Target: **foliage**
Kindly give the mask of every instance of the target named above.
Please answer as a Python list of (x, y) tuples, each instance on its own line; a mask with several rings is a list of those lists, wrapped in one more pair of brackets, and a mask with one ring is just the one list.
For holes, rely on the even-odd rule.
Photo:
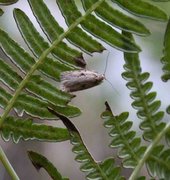
[(67, 130), (63, 128), (54, 127), (36, 123), (33, 123), (33, 120), (29, 119), (24, 120), (22, 119), (15, 119), (14, 117), (8, 116), (2, 126), (2, 136), (5, 141), (7, 141), (12, 137), (14, 142), (17, 144), (22, 137), (25, 140), (33, 140), (33, 139), (42, 141), (46, 141), (57, 142), (66, 140), (71, 139)]
[(0, 4), (5, 5), (10, 5), (17, 2), (19, 0), (0, 0)]
[(124, 179), (120, 174), (120, 168), (118, 167), (114, 167), (114, 159), (111, 158), (106, 160), (103, 162), (96, 162), (88, 150), (83, 142), (83, 141), (78, 130), (70, 120), (66, 117), (57, 113), (51, 109), (48, 110), (60, 118), (65, 125), (69, 131), (71, 136), (70, 141), (73, 146), (72, 152), (73, 151), (76, 155), (75, 160), (80, 163), (82, 164), (80, 168), (81, 171), (86, 173), (86, 178), (89, 179), (101, 179), (99, 180), (106, 179), (110, 179), (114, 178), (119, 179)]
[(47, 159), (43, 156), (42, 155), (32, 151), (28, 151), (28, 155), (33, 164), (37, 170), (38, 170), (43, 167), (48, 173), (51, 177), (52, 179), (57, 180), (68, 180), (68, 178), (63, 178), (61, 175), (54, 166), (53, 164), (48, 161), (48, 159)]
[[(124, 179), (122, 171), (123, 168), (132, 168), (132, 173), (129, 179), (146, 179), (139, 174), (141, 168), (146, 165), (148, 172), (153, 178), (168, 179), (170, 175), (169, 150), (168, 145), (170, 141), (170, 124), (163, 122), (165, 112), (159, 110), (162, 101), (156, 100), (156, 92), (151, 91), (153, 83), (149, 79), (149, 72), (142, 72), (139, 56), (139, 52), (142, 50), (133, 38), (133, 34), (140, 36), (148, 36), (152, 33), (141, 21), (134, 18), (136, 16), (166, 22), (168, 18), (167, 14), (156, 5), (157, 0), (148, 2), (143, 0), (114, 0), (110, 1), (100, 0), (81, 0), (84, 13), (83, 15), (74, 0), (57, 0), (56, 2), (65, 20), (68, 27), (66, 31), (60, 25), (49, 10), (48, 5), (42, 0), (28, 0), (29, 5), (46, 38), (39, 32), (25, 12), (18, 8), (13, 9), (14, 19), (22, 37), (30, 51), (26, 51), (21, 45), (4, 30), (0, 26), (0, 46), (3, 51), (10, 61), (0, 58), (0, 105), (3, 110), (0, 120), (0, 129), (3, 140), (7, 141), (11, 139), (17, 144), (20, 139), (27, 140), (33, 140), (57, 142), (69, 140), (73, 146), (72, 152), (76, 154), (75, 160), (81, 164), (80, 170), (85, 173), (87, 179)], [(124, 66), (125, 72), (122, 73), (122, 77), (127, 80), (127, 87), (131, 91), (130, 96), (133, 100), (132, 107), (137, 110), (137, 117), (141, 120), (140, 127), (142, 131), (143, 137), (137, 137), (136, 132), (131, 129), (133, 122), (127, 120), (129, 112), (123, 112), (118, 115), (114, 115), (108, 103), (106, 103), (106, 110), (101, 114), (105, 127), (111, 129), (109, 133), (112, 139), (110, 148), (119, 148), (117, 155), (121, 158), (122, 166), (117, 165), (115, 161), (116, 157), (110, 157), (98, 162), (93, 158), (85, 144), (78, 130), (69, 118), (81, 115), (81, 109), (70, 104), (75, 95), (60, 89), (61, 74), (68, 71), (82, 70), (86, 68), (86, 62), (83, 56), (86, 53), (90, 54), (103, 52), (105, 49), (104, 42), (124, 53), (125, 64)], [(53, 179), (65, 179), (52, 164), (42, 155), (32, 151), (28, 151), (29, 157), (34, 165), (38, 169), (43, 167)], [(170, 48), (169, 44), (170, 30), (170, 22), (168, 22), (164, 42), (162, 64), (163, 73), (162, 80), (169, 81), (169, 56)], [(0, 158), (6, 168), (13, 179), (19, 179), (7, 160), (1, 148), (0, 149)], [(44, 123), (44, 119), (50, 120), (61, 119), (66, 128), (55, 127)], [(10, 5), (17, 2), (16, 0), (0, 0), (0, 4), (4, 6)], [(116, 8), (116, 4), (121, 8), (133, 15), (133, 16), (126, 14)], [(160, 140), (165, 137), (167, 142), (163, 145)], [(41, 124), (33, 122), (37, 118), (41, 120)], [(17, 115), (9, 115), (12, 110), (16, 111)], [(3, 17), (3, 8), (0, 8), (0, 16)], [(146, 140), (150, 143), (148, 146), (143, 144)], [(115, 27), (123, 31), (123, 33), (114, 29)], [(170, 107), (168, 107), (166, 112), (170, 113)], [(159, 1), (164, 3), (169, 0)]]
[(131, 89), (131, 95), (130, 93), (131, 98), (135, 101), (132, 104), (133, 107), (138, 110), (137, 114), (139, 118), (143, 121), (140, 126), (141, 129), (144, 130), (144, 135), (143, 135), (146, 140), (153, 140), (161, 130), (165, 127), (165, 123), (160, 123), (164, 115), (164, 112), (159, 111), (158, 113), (157, 111), (161, 105), (160, 101), (154, 101), (156, 94), (155, 92), (149, 92), (152, 87), (152, 82), (146, 82), (146, 81), (149, 77), (149, 73), (141, 73), (140, 61), (139, 60), (138, 54), (124, 53), (125, 64), (124, 67), (126, 71), (122, 74), (123, 78), (127, 80), (129, 82), (126, 84), (129, 89)]
[(135, 167), (139, 162), (143, 155), (146, 149), (146, 147), (140, 145), (141, 143), (141, 139), (136, 137), (135, 138), (136, 134), (135, 131), (130, 131), (131, 125), (132, 127), (132, 123), (131, 121), (127, 121), (128, 115), (127, 111), (117, 116), (114, 116), (107, 102), (106, 103), (106, 111), (102, 113), (102, 119), (104, 119), (105, 120), (104, 125), (105, 127), (110, 129), (111, 127), (111, 132), (110, 130), (109, 134), (112, 138), (112, 141), (110, 145), (111, 148), (120, 148), (120, 150), (118, 154), (119, 157), (124, 159), (123, 162), (123, 166), (127, 168), (135, 168)]

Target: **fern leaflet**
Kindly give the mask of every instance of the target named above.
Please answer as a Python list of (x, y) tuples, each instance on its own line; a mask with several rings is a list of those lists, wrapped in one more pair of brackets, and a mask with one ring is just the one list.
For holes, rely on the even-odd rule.
[(127, 168), (134, 168), (138, 163), (142, 157), (147, 147), (139, 145), (141, 144), (141, 139), (136, 137), (135, 138), (136, 134), (135, 131), (130, 131), (131, 125), (132, 127), (132, 122), (128, 121), (127, 122), (128, 114), (129, 113), (124, 112), (117, 116), (114, 116), (107, 102), (105, 103), (106, 107), (106, 111), (102, 113), (101, 117), (105, 120), (104, 125), (107, 129), (108, 128), (112, 130), (108, 134), (112, 137), (112, 141), (110, 145), (111, 148), (118, 148), (120, 149), (118, 155), (121, 158), (123, 158), (123, 166)]
[(44, 168), (46, 170), (53, 180), (70, 180), (67, 178), (62, 177), (60, 173), (58, 171), (54, 166), (47, 158), (40, 154), (32, 151), (28, 151), (27, 153), (28, 153), (29, 158), (37, 170), (41, 169), (39, 168)]
[(50, 112), (54, 114), (61, 119), (65, 126), (66, 126), (70, 133), (71, 138), (70, 141), (73, 146), (72, 152), (73, 151), (76, 155), (75, 160), (80, 163), (82, 164), (80, 168), (81, 171), (86, 173), (86, 178), (89, 179), (110, 180), (114, 175), (114, 179), (118, 180), (122, 180), (124, 179), (120, 174), (120, 168), (116, 167), (113, 166), (114, 162), (112, 158), (110, 159), (108, 159), (103, 162), (97, 163), (93, 158), (89, 152), (82, 139), (77, 129), (74, 125), (68, 118), (64, 116), (59, 114), (53, 110), (49, 108), (48, 108)]
[[(149, 73), (141, 73), (141, 70), (139, 58), (137, 53), (124, 53), (125, 64), (124, 67), (126, 71), (126, 72), (122, 73), (123, 78), (127, 80), (128, 81), (127, 86), (131, 91), (132, 91), (130, 95), (131, 97), (134, 101), (132, 104), (133, 107), (138, 110), (137, 114), (140, 119), (142, 119), (142, 123), (140, 125), (141, 129), (144, 130), (144, 138), (147, 140), (153, 140), (161, 130), (165, 127), (165, 123), (161, 122), (160, 122), (164, 116), (164, 112), (158, 111), (158, 110), (160, 106), (160, 101), (154, 101), (156, 94), (155, 92), (149, 92), (152, 87), (152, 82), (146, 82), (146, 81), (149, 77)], [(131, 37), (132, 39), (132, 37), (129, 33), (129, 37)]]
[(51, 126), (35, 123), (34, 124), (32, 119), (26, 119), (26, 120), (15, 118), (10, 116), (6, 118), (4, 123), (3, 124), (1, 130), (1, 134), (3, 138), (5, 141), (9, 141), (12, 138), (15, 143), (18, 143), (20, 139), (29, 140), (35, 140), (44, 141), (57, 142), (64, 141), (70, 139), (69, 133), (66, 129), (62, 128), (59, 128)]

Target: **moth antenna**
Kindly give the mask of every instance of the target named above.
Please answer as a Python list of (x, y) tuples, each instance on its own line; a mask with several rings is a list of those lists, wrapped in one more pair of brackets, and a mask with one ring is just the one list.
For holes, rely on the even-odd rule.
[(108, 64), (108, 60), (110, 53), (110, 52), (109, 50), (106, 58), (106, 63), (104, 71), (104, 75), (105, 75), (107, 68)]
[(110, 53), (110, 52), (109, 50), (107, 56), (106, 61), (106, 65), (104, 71), (104, 76), (106, 81), (108, 82), (118, 95), (121, 95), (119, 93), (113, 85), (107, 78), (106, 80), (106, 74), (105, 76), (108, 65), (108, 61)]
[(115, 91), (120, 97), (120, 94), (117, 90), (109, 80), (105, 78), (105, 79)]

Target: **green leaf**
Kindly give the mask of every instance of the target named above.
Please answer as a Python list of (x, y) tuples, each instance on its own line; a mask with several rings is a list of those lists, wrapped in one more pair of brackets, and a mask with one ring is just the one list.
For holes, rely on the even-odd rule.
[(94, 16), (93, 15), (89, 15), (86, 20), (87, 21), (83, 21), (81, 24), (84, 29), (98, 38), (104, 41), (108, 44), (122, 51), (128, 52), (132, 52), (132, 53), (140, 51), (140, 49), (137, 45), (132, 42), (125, 36), (123, 36), (112, 28), (105, 23), (101, 21)]
[(170, 175), (170, 149), (162, 149), (165, 147), (160, 145), (160, 146), (155, 147), (153, 150), (151, 155), (146, 162), (147, 168), (149, 172), (152, 175), (150, 176), (157, 177), (159, 179), (169, 179)]
[(111, 0), (114, 2), (121, 6), (121, 7), (129, 12), (138, 16), (150, 18), (156, 20), (164, 21), (168, 19), (167, 15), (159, 8), (158, 7), (153, 5), (150, 3), (146, 2), (142, 0), (128, 0), (128, 2), (125, 0)]
[[(104, 41), (110, 45), (120, 50), (125, 51), (129, 51), (133, 52), (140, 51), (140, 49), (137, 45), (132, 42), (127, 38), (116, 31), (111, 27), (102, 21), (98, 19), (94, 16), (93, 15), (89, 15), (82, 23), (80, 23), (83, 29), (84, 29), (98, 38)], [(74, 13), (75, 12), (73, 11), (77, 9), (74, 1), (72, 0), (68, 2), (70, 3), (66, 3), (66, 0), (62, 0), (62, 1), (57, 2), (60, 3), (60, 9), (62, 9), (62, 12), (69, 23), (70, 24), (77, 20), (76, 19), (80, 17), (82, 15), (78, 12)]]
[(0, 16), (2, 16), (4, 12), (1, 8), (0, 11)]
[[(24, 112), (34, 117), (37, 117), (41, 119), (53, 119), (56, 117), (48, 111), (47, 108), (50, 105), (49, 102), (42, 100), (33, 96), (31, 96), (23, 93), (21, 94), (20, 94), (14, 105), (14, 108), (18, 115), (21, 116), (22, 116)], [(76, 107), (69, 105), (68, 105), (64, 107), (58, 106), (56, 106), (52, 105), (56, 108), (55, 109), (57, 112), (67, 116), (72, 117), (80, 115), (81, 111)], [(5, 109), (8, 102), (11, 99), (12, 95), (10, 94), (5, 90), (1, 87), (0, 88), (0, 106), (4, 109)]]
[(34, 124), (32, 119), (21, 119), (15, 118), (10, 116), (6, 118), (2, 126), (1, 131), (2, 138), (6, 141), (8, 141), (12, 138), (15, 143), (18, 143), (21, 139), (26, 140), (37, 140), (42, 141), (59, 142), (64, 141), (70, 139), (69, 133), (66, 129), (62, 128), (55, 127), (41, 124), (35, 123)]
[(42, 99), (48, 101), (48, 102), (53, 104), (57, 106), (66, 106), (68, 102), (70, 102), (74, 95), (70, 94), (67, 93), (58, 89), (54, 86), (46, 81), (44, 81), (39, 75), (36, 75), (32, 76), (31, 80), (27, 83), (26, 88), (31, 92)]
[[(1, 127), (3, 123), (8, 114), (15, 105), (15, 111), (21, 111), (21, 116), (25, 110), (28, 114), (35, 115), (35, 117), (44, 118), (52, 118), (51, 114), (46, 110), (45, 106), (47, 107), (47, 102), (30, 96), (29, 95), (21, 94), (22, 91), (25, 87), (28, 82), (31, 78), (31, 77), (40, 66), (44, 63), (45, 59), (55, 48), (57, 46), (64, 40), (71, 31), (79, 25), (81, 21), (91, 13), (95, 10), (94, 9), (104, 0), (99, 0), (101, 1), (96, 2), (93, 7), (92, 7), (86, 12), (84, 16), (79, 18), (76, 22), (69, 27), (67, 31), (62, 33), (62, 34), (55, 38), (50, 47), (45, 50), (40, 56), (37, 60), (37, 62), (35, 62), (33, 58), (21, 48), (3, 31), (0, 32), (0, 42), (2, 49), (7, 52), (6, 53), (9, 57), (13, 56), (17, 63), (16, 62), (17, 66), (19, 64), (23, 67), (22, 71), (27, 73), (26, 75), (14, 93), (13, 96), (6, 97), (9, 93), (5, 92), (5, 90), (1, 89), (3, 96), (1, 96), (2, 102), (1, 106), (6, 108), (0, 119), (0, 125)], [(77, 108), (72, 106), (62, 107), (58, 107), (60, 106), (56, 107), (59, 112), (59, 113), (71, 116), (79, 115), (81, 111)], [(76, 53), (81, 54), (77, 51), (70, 51), (74, 53)], [(30, 63), (24, 61), (22, 61), (26, 59), (29, 61), (30, 59)], [(8, 98), (10, 101), (6, 102)], [(11, 43), (8, 43), (8, 39), (9, 41)], [(51, 104), (49, 103), (48, 103), (49, 106)], [(5, 36), (7, 37), (3, 37), (3, 35)], [(81, 59), (77, 60), (81, 61)], [(3, 97), (5, 94), (5, 98)], [(25, 104), (25, 100), (27, 101)], [(20, 107), (23, 106), (24, 108)], [(79, 63), (80, 66), (80, 62)]]
[[(47, 108), (49, 105), (49, 103), (41, 100), (32, 96), (27, 95), (25, 94), (21, 94), (18, 98), (14, 106), (15, 109), (16, 107), (16, 111), (21, 115), (22, 115), (24, 110), (26, 113), (32, 115), (30, 116), (38, 117), (42, 119), (54, 119), (54, 117), (47, 109)], [(73, 106), (69, 106), (69, 105), (65, 107), (56, 106), (55, 108), (57, 112), (67, 116), (72, 117), (80, 115), (80, 113), (81, 113), (79, 109)]]
[(0, 29), (0, 45), (2, 49), (6, 54), (13, 62), (15, 64), (24, 72), (25, 72), (29, 71), (30, 67), (35, 63), (35, 60), (26, 52), (13, 40), (9, 37), (7, 33)]
[(2, 82), (10, 88), (10, 89), (15, 90), (18, 86), (22, 79), (21, 76), (17, 75), (19, 74), (17, 73), (6, 63), (5, 64), (5, 60), (0, 59), (0, 78), (1, 82)]
[(104, 162), (99, 163), (100, 167), (105, 173), (107, 176), (109, 180), (113, 179), (120, 180), (124, 180), (125, 178), (121, 176), (120, 177), (121, 169), (120, 167), (116, 167), (115, 169), (114, 165), (115, 166), (114, 164), (115, 162), (113, 158), (109, 158), (103, 161)]
[(38, 171), (40, 168), (44, 168), (51, 177), (54, 180), (70, 180), (67, 178), (65, 178), (61, 176), (61, 175), (55, 167), (47, 158), (40, 154), (32, 151), (28, 151), (27, 153), (28, 153), (29, 158), (34, 166), (35, 166), (35, 167)]
[(61, 119), (64, 124), (67, 128), (70, 133), (71, 138), (70, 141), (73, 146), (72, 152), (73, 151), (76, 155), (75, 160), (81, 164), (80, 170), (86, 173), (86, 178), (91, 180), (94, 179), (107, 180), (111, 177), (117, 178), (118, 176), (118, 179), (123, 179), (120, 175), (120, 170), (114, 167), (110, 160), (107, 160), (99, 164), (94, 160), (92, 156), (89, 152), (82, 139), (79, 132), (75, 126), (67, 117), (60, 114), (59, 114), (52, 109), (50, 108), (48, 108), (49, 111)]
[[(64, 106), (75, 96), (70, 94), (69, 94), (56, 88), (46, 81), (45, 81), (38, 75), (34, 75), (31, 79), (27, 84), (26, 87), (29, 92), (31, 92), (41, 98), (46, 100), (55, 105)], [(19, 83), (21, 83), (22, 79), (9, 65), (4, 62), (4, 60), (0, 59), (0, 80), (5, 84), (11, 89), (14, 90), (18, 87)]]
[(0, 5), (10, 5), (15, 3), (19, 0), (0, 0)]
[[(51, 115), (47, 115), (49, 114), (45, 107), (49, 106), (47, 105), (48, 104), (42, 101), (45, 101), (59, 107), (55, 109), (59, 111), (59, 112), (69, 116), (69, 113), (73, 115), (74, 116), (78, 115), (80, 112), (77, 108), (69, 106), (67, 106), (67, 104), (74, 96), (63, 91), (59, 90), (46, 81), (45, 81), (38, 75), (34, 75), (27, 84), (26, 87), (27, 90), (35, 95), (41, 99), (40, 101), (36, 98), (29, 95), (28, 96), (24, 95), (26, 97), (21, 99), (23, 100), (18, 102), (17, 102), (15, 108), (22, 112), (21, 114), (23, 114), (23, 110), (32, 115), (39, 116), (41, 112), (41, 109), (38, 105), (42, 105), (40, 106), (43, 107), (44, 111), (43, 111), (45, 114), (39, 117), (46, 118), (51, 118)], [(0, 59), (0, 80), (10, 88), (10, 89), (15, 90), (21, 82), (22, 78), (10, 67), (4, 61)], [(6, 90), (1, 89), (0, 95), (1, 93), (2, 102), (0, 103), (3, 108), (7, 105), (7, 100), (10, 100), (11, 96), (8, 92), (3, 92)], [(22, 95), (21, 94), (20, 98), (24, 96)], [(31, 106), (32, 103), (32, 108)], [(23, 107), (21, 106), (24, 105)]]
[[(100, 43), (93, 39), (92, 38), (92, 37), (86, 34), (81, 28), (77, 27), (69, 34), (71, 35), (68, 35), (67, 40), (69, 41), (83, 50), (88, 52), (90, 53), (97, 52), (101, 52), (105, 49)], [(78, 18), (81, 17), (81, 13), (78, 10), (74, 1), (57, 0), (56, 2), (60, 8), (60, 9), (62, 13), (65, 18), (67, 24), (70, 25), (74, 22), (75, 18), (74, 17)]]
[[(3, 49), (7, 56), (9, 56), (13, 63), (16, 64), (17, 67), (19, 67), (19, 70), (23, 71), (24, 73), (28, 72), (33, 64), (35, 64), (35, 60), (23, 49), (13, 40), (9, 37), (7, 33), (6, 33), (2, 30), (0, 30), (0, 44), (2, 49)], [(65, 65), (60, 64), (60, 63), (49, 58), (47, 58), (44, 64), (39, 67), (41, 71), (49, 76), (51, 76), (57, 80), (61, 79), (60, 78), (60, 72), (71, 70), (73, 69), (71, 68), (70, 68)]]
[[(110, 6), (107, 2), (103, 2), (95, 11), (96, 14), (101, 18), (113, 26), (114, 26), (123, 30), (140, 35), (145, 36), (150, 34), (149, 30), (141, 23), (138, 21), (126, 15)], [(91, 5), (97, 1), (95, 0), (82, 0), (83, 2), (84, 7), (87, 9), (91, 6), (93, 6)]]
[(140, 176), (142, 177), (139, 177), (135, 180), (146, 180), (146, 177), (144, 176)]
[[(58, 38), (64, 31), (62, 27), (60, 27), (56, 20), (54, 18), (51, 14), (49, 10), (45, 4), (42, 0), (37, 1), (33, 0), (30, 0), (28, 1), (35, 16), (41, 27), (46, 34), (49, 40), (52, 42)], [(82, 56), (82, 55), (83, 54), (78, 51), (69, 47), (66, 43), (62, 42), (60, 42), (60, 44), (53, 50), (53, 54), (57, 57), (61, 59), (62, 61), (71, 65), (76, 65), (82, 67), (84, 67), (86, 64)]]
[[(144, 132), (143, 137), (147, 140), (153, 140), (161, 130), (165, 127), (165, 123), (161, 122), (160, 122), (164, 116), (164, 112), (158, 112), (161, 102), (159, 101), (155, 101), (156, 93), (154, 92), (149, 92), (152, 87), (152, 82), (146, 82), (150, 74), (146, 73), (142, 73), (142, 70), (141, 70), (139, 57), (137, 53), (126, 53), (125, 51), (124, 56), (125, 62), (124, 69), (126, 70), (125, 73), (122, 73), (123, 78), (127, 80), (128, 81), (127, 86), (131, 91), (130, 95), (134, 101), (132, 104), (133, 107), (138, 110), (137, 114), (138, 116), (142, 121), (140, 125), (140, 127)], [(133, 41), (133, 37), (130, 33), (122, 32), (131, 38)]]
[(166, 133), (165, 135), (166, 141), (169, 147), (170, 145), (170, 128)]
[(102, 114), (101, 116), (104, 121), (104, 126), (109, 129), (111, 129), (109, 133), (112, 139), (112, 141), (110, 145), (111, 148), (119, 148), (118, 156), (123, 159), (123, 166), (127, 168), (135, 168), (135, 167), (139, 162), (143, 155), (147, 147), (139, 145), (141, 144), (141, 139), (136, 137), (136, 133), (135, 131), (131, 131), (130, 129), (132, 125), (132, 122), (128, 121), (127, 122), (128, 114), (129, 113), (124, 112), (117, 116), (114, 116), (107, 102), (104, 104), (106, 105), (106, 109)]
[[(12, 61), (19, 69), (25, 73), (29, 71), (32, 65), (36, 62), (33, 57), (32, 57), (12, 39), (9, 37), (7, 33), (0, 29), (0, 45), (3, 50), (6, 54), (8, 56), (9, 56)], [(59, 80), (60, 78), (60, 72), (66, 71), (71, 69), (73, 68), (68, 68), (68, 67), (64, 65), (62, 67), (58, 62), (53, 60), (49, 58), (47, 58), (44, 64), (39, 67), (39, 68), (41, 71), (49, 76), (52, 76), (54, 79)]]
[[(24, 12), (19, 9), (14, 9), (14, 16), (19, 29), (25, 41), (30, 49), (37, 58), (48, 48), (49, 48), (49, 45), (43, 38), (35, 28), (30, 20), (26, 15)], [(51, 77), (57, 79), (55, 80), (60, 80), (60, 73), (64, 71), (67, 71), (75, 69), (71, 67), (70, 67), (65, 64), (60, 62), (58, 59), (46, 58), (45, 62), (41, 67), (42, 71), (45, 71), (46, 74)]]
[(52, 104), (51, 108), (52, 106), (54, 110), (59, 113), (65, 116), (70, 117), (75, 117), (80, 115), (81, 114), (81, 110), (80, 109), (76, 107), (71, 105), (67, 105), (66, 107), (57, 106), (53, 106)]
[(163, 64), (163, 70), (164, 74), (162, 76), (162, 80), (166, 82), (167, 81), (170, 79), (170, 19), (167, 25), (165, 34), (164, 39), (164, 43), (163, 56), (161, 60), (161, 61)]

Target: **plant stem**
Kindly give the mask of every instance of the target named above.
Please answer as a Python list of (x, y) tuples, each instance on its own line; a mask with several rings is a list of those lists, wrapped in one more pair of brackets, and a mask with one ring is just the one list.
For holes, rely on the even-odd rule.
[(2, 148), (1, 147), (0, 145), (0, 159), (2, 163), (10, 175), (12, 179), (13, 180), (19, 180), (19, 178), (11, 165), (6, 156)]
[(8, 103), (7, 108), (6, 106), (5, 110), (0, 119), (0, 127), (2, 127), (2, 125), (5, 119), (12, 108), (18, 97), (22, 90), (25, 86), (26, 84), (29, 80), (32, 75), (37, 69), (44, 61), (47, 56), (66, 36), (78, 25), (90, 14), (103, 2), (106, 0), (98, 0), (97, 2), (88, 9), (84, 15), (79, 18), (73, 23), (71, 25), (68, 29), (68, 30), (61, 34), (52, 44), (49, 48), (44, 51), (36, 62), (31, 68), (30, 70), (24, 78), (18, 87), (10, 101)]
[(156, 137), (150, 145), (146, 150), (143, 156), (134, 170), (131, 175), (129, 179), (129, 180), (133, 180), (137, 179), (137, 177), (139, 174), (140, 170), (143, 166), (146, 161), (150, 155), (151, 155), (152, 151), (160, 141), (161, 139), (170, 128), (170, 121), (165, 127)]

